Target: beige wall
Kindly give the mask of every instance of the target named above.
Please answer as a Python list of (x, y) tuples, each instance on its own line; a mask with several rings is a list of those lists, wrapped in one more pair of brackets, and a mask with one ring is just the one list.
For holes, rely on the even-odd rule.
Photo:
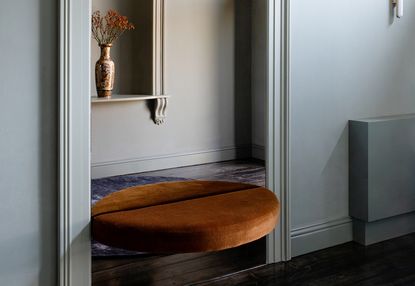
[[(236, 12), (242, 17), (249, 17), (250, 1), (238, 1), (237, 6), (233, 0), (167, 0), (165, 9), (165, 43), (166, 47), (165, 58), (165, 91), (172, 96), (169, 102), (167, 122), (161, 126), (156, 126), (151, 120), (147, 105), (143, 102), (97, 104), (92, 106), (92, 156), (93, 176), (102, 176), (176, 166), (183, 164), (201, 163), (231, 159), (238, 155), (249, 155), (251, 139), (251, 112), (250, 83), (250, 59), (249, 46), (245, 44), (250, 41), (250, 27), (235, 29), (235, 21), (241, 22), (240, 18), (236, 17)], [(243, 71), (236, 74), (235, 69), (237, 63), (238, 71)], [(246, 43), (237, 47), (235, 43)], [(99, 2), (95, 2), (94, 8), (98, 7)], [(117, 45), (126, 39), (121, 38)], [(236, 55), (241, 59), (236, 62)]]

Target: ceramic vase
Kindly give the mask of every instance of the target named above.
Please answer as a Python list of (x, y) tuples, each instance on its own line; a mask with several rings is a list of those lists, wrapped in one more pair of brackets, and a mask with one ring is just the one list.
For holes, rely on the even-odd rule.
[(98, 97), (111, 97), (113, 88), (114, 87), (115, 67), (114, 63), (112, 60), (110, 54), (112, 44), (108, 44), (106, 45), (100, 45), (101, 53), (100, 57), (95, 66), (95, 74), (96, 86)]

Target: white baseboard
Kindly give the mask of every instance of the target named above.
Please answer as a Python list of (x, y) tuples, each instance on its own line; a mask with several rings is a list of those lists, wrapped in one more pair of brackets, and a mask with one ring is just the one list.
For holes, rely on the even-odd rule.
[(292, 257), (293, 257), (330, 247), (352, 241), (353, 239), (353, 227), (351, 218), (346, 217), (317, 224), (296, 229), (291, 232)]
[(91, 176), (93, 179), (113, 176), (127, 174), (137, 173), (157, 170), (187, 166), (210, 163), (230, 160), (247, 158), (251, 157), (252, 147), (251, 145), (245, 145), (241, 146), (237, 146), (225, 147), (217, 149), (186, 153), (165, 155), (163, 156), (154, 156), (125, 160), (108, 162), (92, 163)]
[(265, 161), (265, 147), (260, 145), (253, 144), (252, 147), (252, 158), (258, 159), (261, 160)]

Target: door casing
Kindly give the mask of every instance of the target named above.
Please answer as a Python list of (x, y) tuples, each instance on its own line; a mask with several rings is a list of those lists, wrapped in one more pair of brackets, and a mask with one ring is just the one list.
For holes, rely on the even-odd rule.
[[(59, 122), (60, 131), (59, 136), (59, 222), (58, 233), (59, 259), (58, 282), (60, 286), (87, 286), (91, 284), (90, 223), (90, 93), (90, 26), (91, 2), (83, 0), (60, 0), (60, 59)], [(267, 0), (268, 29), (267, 34), (267, 63), (266, 136), (266, 156), (267, 186), (279, 197), (281, 204), (280, 224), (267, 238), (267, 263), (290, 260), (290, 236), (289, 172), (289, 93), (290, 89), (289, 48), (290, 0)]]

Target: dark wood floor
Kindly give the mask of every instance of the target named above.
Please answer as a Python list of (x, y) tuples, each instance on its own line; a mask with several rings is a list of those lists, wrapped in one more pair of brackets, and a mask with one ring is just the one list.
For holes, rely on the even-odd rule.
[[(92, 258), (92, 282), (93, 286), (116, 285), (128, 286), (133, 285), (184, 285), (212, 279), (264, 264), (266, 251), (265, 240), (262, 239), (253, 243), (236, 248), (218, 252), (169, 255), (153, 255), (146, 257), (100, 258)], [(250, 183), (263, 186), (265, 182), (265, 169), (262, 162), (254, 161), (230, 161), (225, 162), (209, 164), (143, 173), (142, 175), (151, 176), (160, 176), (183, 177), (191, 179), (222, 180)]]
[(145, 258), (141, 258), (93, 259), (92, 275), (93, 285), (164, 285), (168, 286), (177, 285), (186, 285), (219, 277), (264, 264), (265, 244), (263, 240), (233, 249), (218, 252), (152, 256)]
[(208, 180), (229, 181), (249, 183), (261, 186), (265, 186), (265, 171), (264, 162), (253, 160), (233, 160), (235, 161), (230, 161), (207, 164), (185, 167), (170, 169), (141, 173), (142, 175), (151, 176), (183, 177), (191, 179), (202, 180)]
[(415, 234), (406, 236), (366, 247), (354, 243), (350, 243), (309, 254), (295, 258), (290, 262), (264, 266), (212, 281), (192, 284), (200, 286), (225, 286), (232, 285), (251, 286), (255, 285), (266, 286), (276, 285), (281, 286), (289, 285), (344, 286), (361, 286), (400, 285), (404, 286), (415, 285)]
[[(94, 286), (109, 285), (183, 285), (216, 286), (239, 285), (244, 286), (259, 285), (263, 286), (278, 285), (314, 285), (318, 286), (351, 285), (361, 286), (372, 285), (415, 285), (415, 234), (366, 247), (361, 246), (355, 243), (349, 243), (295, 258), (289, 262), (256, 267), (265, 263), (265, 239), (241, 247), (219, 252), (196, 254), (163, 255), (143, 257), (109, 258), (93, 259), (92, 277)], [(252, 183), (263, 186), (265, 180), (264, 166), (260, 162), (234, 161), (145, 173), (146, 175), (184, 177), (195, 179), (226, 180)], [(243, 271), (253, 267), (257, 268)]]

